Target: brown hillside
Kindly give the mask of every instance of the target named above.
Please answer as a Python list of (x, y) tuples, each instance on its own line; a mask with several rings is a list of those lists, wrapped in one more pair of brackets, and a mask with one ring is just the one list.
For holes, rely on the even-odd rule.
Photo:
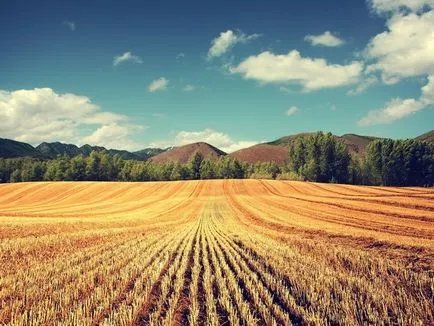
[(195, 152), (199, 152), (206, 158), (217, 158), (221, 156), (226, 155), (226, 153), (211, 145), (203, 142), (195, 143), (173, 148), (173, 149), (167, 151), (159, 154), (151, 158), (150, 160), (157, 163), (178, 162), (183, 164), (187, 163)]
[(426, 133), (419, 136), (415, 138), (416, 140), (429, 142), (434, 144), (434, 130), (431, 131)]
[(368, 136), (364, 136), (353, 134), (347, 134), (340, 136), (336, 136), (337, 139), (343, 141), (347, 146), (350, 152), (358, 154), (362, 154), (365, 153), (367, 145), (374, 140), (379, 138)]
[(230, 154), (229, 155), (240, 161), (248, 162), (253, 164), (259, 162), (274, 162), (279, 165), (283, 165), (288, 157), (288, 149), (284, 147), (267, 144), (259, 144), (247, 148), (236, 151)]

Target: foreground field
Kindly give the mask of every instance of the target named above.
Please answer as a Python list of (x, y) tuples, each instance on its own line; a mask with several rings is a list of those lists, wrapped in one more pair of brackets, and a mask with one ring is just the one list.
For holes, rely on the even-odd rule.
[(0, 185), (0, 324), (27, 325), (126, 325), (130, 324), (159, 325), (180, 324), (203, 325), (378, 324), (434, 325), (434, 190), (419, 188), (385, 188), (275, 181), (243, 180), (217, 180), (161, 183), (33, 183)]

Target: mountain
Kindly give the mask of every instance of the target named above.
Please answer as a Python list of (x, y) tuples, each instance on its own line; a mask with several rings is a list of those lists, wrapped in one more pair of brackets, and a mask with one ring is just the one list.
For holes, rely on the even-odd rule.
[(153, 148), (145, 148), (145, 149), (138, 151), (133, 152), (133, 154), (137, 156), (139, 159), (146, 160), (152, 157), (164, 152), (169, 149)]
[[(72, 144), (68, 144), (57, 142), (48, 143), (44, 142), (37, 146), (36, 148), (29, 144), (8, 139), (0, 138), (0, 158), (29, 157), (44, 159), (54, 158), (65, 153), (69, 156), (73, 156), (81, 154), (87, 156), (93, 151), (106, 151), (111, 155), (118, 155), (122, 158), (128, 160), (146, 160), (150, 159), (155, 162), (164, 162), (177, 161), (181, 163), (186, 163), (196, 151), (200, 152), (206, 157), (212, 157), (217, 158), (227, 154), (212, 145), (202, 142), (200, 142), (178, 147), (164, 149), (156, 148), (146, 148), (142, 150), (134, 152), (130, 152), (125, 150), (108, 149), (100, 146), (92, 146), (87, 144), (80, 147)], [(280, 165), (284, 163), (288, 156), (288, 149), (295, 140), (302, 136), (314, 133), (308, 132), (283, 137), (267, 143), (259, 144), (228, 154), (238, 160), (250, 163), (263, 162), (275, 162)], [(342, 141), (348, 146), (349, 150), (352, 154), (360, 155), (364, 153), (368, 144), (374, 140), (380, 138), (353, 134), (345, 134), (341, 136), (333, 135), (336, 139)], [(432, 130), (413, 139), (421, 141), (426, 141), (434, 144), (434, 130)]]
[(119, 155), (122, 159), (129, 160), (140, 160), (140, 158), (136, 155), (128, 151), (124, 150), (108, 149), (110, 150), (107, 150), (109, 154), (113, 156), (115, 155)]
[(29, 144), (8, 139), (0, 138), (0, 157), (7, 158), (25, 157), (44, 158), (44, 159), (55, 158), (59, 155), (65, 154), (72, 157), (81, 154), (88, 157), (92, 151), (106, 151), (112, 156), (117, 155), (126, 160), (140, 160), (147, 159), (164, 151), (163, 149), (153, 148), (149, 148), (133, 153), (125, 150), (107, 149), (101, 146), (91, 146), (87, 144), (80, 147), (73, 144), (67, 144), (59, 142), (51, 142), (53, 143), (43, 142), (35, 148)]
[(299, 138), (299, 137), (306, 136), (312, 134), (314, 134), (314, 132), (304, 132), (306, 133), (301, 133), (293, 135), (285, 136), (273, 141), (266, 143), (266, 144), (278, 146), (281, 146), (289, 148), (295, 140)]
[(279, 165), (283, 165), (288, 158), (288, 148), (281, 146), (266, 144), (258, 144), (248, 148), (242, 149), (234, 152), (229, 155), (240, 161), (247, 162), (253, 164), (259, 162), (274, 162)]
[(226, 153), (215, 147), (207, 143), (199, 142), (195, 143), (173, 148), (157, 155), (152, 157), (150, 160), (154, 162), (163, 163), (172, 162), (187, 163), (195, 152), (199, 152), (206, 158), (217, 158), (226, 155)]
[(26, 143), (15, 141), (13, 140), (0, 138), (0, 157), (4, 158), (23, 157), (36, 157), (40, 158), (45, 155), (43, 155), (32, 146)]
[[(244, 161), (249, 163), (264, 162), (274, 162), (282, 166), (288, 158), (288, 149), (298, 138), (312, 134), (314, 132), (306, 132), (282, 137), (276, 140), (266, 143), (255, 145), (248, 148), (242, 149), (232, 153), (229, 155), (241, 161)], [(345, 143), (352, 154), (362, 154), (365, 152), (367, 144), (378, 138), (367, 136), (362, 136), (354, 134), (345, 134), (341, 136), (334, 135), (335, 138)]]
[(76, 145), (70, 144), (66, 144), (58, 142), (49, 143), (45, 142), (42, 143), (36, 147), (36, 150), (48, 157), (56, 157), (57, 155), (66, 154), (70, 156), (75, 156), (81, 153), (79, 149)]
[(52, 158), (54, 158), (60, 155), (66, 154), (72, 157), (81, 154), (85, 156), (89, 156), (92, 151), (107, 151), (111, 156), (118, 155), (123, 159), (130, 160), (139, 160), (140, 158), (134, 154), (130, 152), (123, 150), (119, 150), (111, 149), (107, 150), (105, 147), (97, 146), (91, 146), (87, 144), (80, 147), (72, 144), (68, 144), (57, 142), (50, 143), (44, 142), (36, 147), (36, 149), (45, 156)]
[(358, 154), (362, 154), (366, 151), (366, 147), (367, 147), (369, 143), (380, 138), (376, 137), (368, 136), (364, 136), (353, 134), (345, 134), (341, 136), (335, 136), (337, 139), (343, 141), (347, 146), (350, 152)]
[(415, 138), (416, 140), (429, 142), (433, 144), (434, 144), (434, 130), (432, 130), (419, 136)]

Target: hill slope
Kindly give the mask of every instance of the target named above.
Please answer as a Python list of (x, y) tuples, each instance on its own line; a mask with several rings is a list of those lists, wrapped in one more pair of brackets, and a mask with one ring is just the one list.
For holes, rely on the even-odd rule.
[(21, 157), (39, 157), (44, 156), (32, 146), (26, 143), (15, 141), (13, 140), (0, 138), (0, 157), (6, 158)]
[(230, 154), (229, 155), (240, 161), (247, 162), (253, 164), (260, 162), (274, 162), (279, 165), (283, 165), (288, 157), (288, 150), (286, 147), (274, 145), (266, 144), (258, 144), (253, 146), (236, 151)]
[(226, 153), (215, 147), (207, 143), (199, 142), (195, 143), (173, 148), (173, 149), (164, 152), (152, 157), (151, 160), (158, 163), (177, 162), (184, 164), (187, 163), (192, 156), (195, 152), (199, 152), (206, 158), (217, 158), (226, 155)]
[(367, 147), (369, 143), (379, 138), (377, 137), (365, 136), (353, 134), (344, 134), (346, 135), (339, 136), (335, 136), (337, 139), (342, 141), (347, 145), (350, 152), (358, 154), (362, 154), (366, 151), (366, 147)]
[(432, 130), (419, 136), (414, 139), (421, 141), (426, 141), (434, 144), (434, 130)]

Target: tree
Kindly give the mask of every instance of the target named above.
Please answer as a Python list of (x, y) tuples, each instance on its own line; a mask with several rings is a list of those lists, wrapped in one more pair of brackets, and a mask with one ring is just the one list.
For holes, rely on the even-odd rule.
[(69, 168), (66, 173), (67, 174), (69, 179), (71, 180), (78, 181), (82, 181), (86, 179), (86, 161), (83, 155), (81, 154), (76, 156), (71, 159)]
[(320, 132), (314, 134), (300, 137), (294, 141), (289, 151), (289, 161), (288, 166), (289, 172), (292, 172), (310, 181), (325, 182), (334, 182), (343, 183), (348, 182), (348, 168), (350, 163), (351, 157), (345, 144), (339, 141), (330, 133), (325, 134)]
[(94, 181), (98, 181), (100, 162), (101, 159), (99, 153), (96, 151), (92, 151), (89, 156), (86, 160), (86, 166), (85, 170), (86, 180)]
[(365, 170), (371, 184), (390, 186), (407, 186), (411, 185), (418, 186), (430, 186), (434, 184), (434, 146), (426, 142), (422, 142), (414, 140), (401, 140), (381, 139), (374, 141), (368, 145), (366, 153), (366, 161)]
[(200, 173), (201, 179), (215, 179), (216, 177), (216, 171), (215, 162), (216, 161), (207, 159), (203, 161), (200, 168)]
[(191, 170), (191, 175), (193, 180), (194, 179), (196, 180), (200, 179), (201, 175), (200, 173), (201, 165), (204, 159), (203, 154), (199, 152), (195, 152), (192, 156), (189, 162), (189, 166)]
[(15, 169), (17, 170), (14, 170), (10, 176), (10, 182), (21, 182), (21, 171), (19, 169)]

